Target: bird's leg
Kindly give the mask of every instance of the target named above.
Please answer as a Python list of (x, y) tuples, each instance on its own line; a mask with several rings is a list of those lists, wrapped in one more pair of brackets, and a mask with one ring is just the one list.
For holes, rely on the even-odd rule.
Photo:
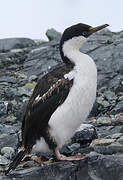
[(63, 161), (67, 161), (65, 160), (70, 161), (77, 160), (81, 160), (85, 158), (85, 156), (79, 155), (79, 154), (75, 156), (70, 156), (68, 157), (64, 155), (60, 154), (58, 147), (57, 146), (54, 150), (54, 152), (56, 156), (57, 160)]
[(51, 135), (49, 131), (50, 126), (47, 130), (46, 132), (45, 130), (44, 137), (44, 138), (50, 149), (53, 150), (53, 151), (55, 155), (57, 160), (59, 160), (63, 161), (61, 160), (65, 161), (65, 160), (69, 161), (76, 160), (80, 160), (85, 158), (85, 156), (81, 155), (72, 156), (68, 157), (61, 154), (60, 154), (59, 150), (57, 146), (57, 144), (55, 140)]

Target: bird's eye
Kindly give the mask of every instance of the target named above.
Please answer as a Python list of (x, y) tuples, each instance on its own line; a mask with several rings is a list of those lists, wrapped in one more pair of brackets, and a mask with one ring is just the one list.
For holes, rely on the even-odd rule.
[(83, 34), (81, 35), (86, 36), (87, 34), (87, 32), (85, 31), (81, 33)]

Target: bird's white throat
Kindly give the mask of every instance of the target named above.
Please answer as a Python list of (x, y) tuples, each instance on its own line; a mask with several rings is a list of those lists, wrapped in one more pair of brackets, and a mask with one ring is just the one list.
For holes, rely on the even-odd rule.
[(75, 59), (71, 59), (71, 55), (74, 53), (79, 51), (81, 47), (87, 40), (88, 39), (82, 36), (77, 36), (79, 37), (75, 37), (69, 40), (64, 43), (62, 48), (64, 55), (65, 56), (69, 58), (70, 60), (71, 61), (76, 64), (77, 63), (76, 59), (74, 60)]

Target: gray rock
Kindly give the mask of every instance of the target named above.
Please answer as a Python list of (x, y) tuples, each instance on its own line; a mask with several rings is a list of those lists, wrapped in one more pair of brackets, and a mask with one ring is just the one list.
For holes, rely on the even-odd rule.
[(115, 142), (117, 140), (113, 139), (107, 139), (109, 138), (104, 139), (106, 138), (103, 138), (99, 139), (95, 139), (91, 144), (91, 146), (107, 146)]
[(56, 31), (56, 30), (52, 28), (53, 29), (48, 29), (46, 33), (46, 35), (50, 41), (58, 38), (58, 39), (61, 38), (61, 33)]
[(104, 91), (104, 97), (109, 101), (116, 100), (117, 98), (114, 92), (110, 91)]
[(26, 89), (23, 87), (18, 87), (17, 94), (17, 96), (22, 97), (23, 96), (27, 96), (28, 98), (31, 94), (31, 92), (30, 92)]
[(4, 82), (13, 83), (11, 84), (17, 83), (16, 78), (9, 76), (3, 76), (1, 77), (0, 78), (0, 82)]
[(0, 125), (0, 149), (4, 147), (5, 147), (9, 146), (14, 148), (17, 147), (18, 139), (18, 137), (16, 133), (17, 131), (17, 127), (16, 129), (13, 125), (13, 127), (8, 125)]
[(3, 147), (1, 150), (1, 154), (5, 157), (11, 159), (12, 156), (14, 155), (15, 151), (12, 147)]
[(105, 180), (109, 179), (112, 180), (122, 180), (123, 174), (123, 170), (122, 172), (123, 166), (123, 155), (113, 155), (115, 156), (108, 155), (104, 155), (106, 156), (96, 153), (90, 153), (86, 159), (84, 160), (73, 162), (56, 162), (42, 167), (28, 168), (24, 170), (20, 170), (12, 172), (9, 176), (1, 176), (2, 179), (5, 180), (13, 178), (24, 180), (34, 179), (39, 180), (64, 180), (62, 179), (67, 180), (69, 179), (74, 180), (88, 180), (98, 180), (96, 179)]
[(117, 140), (117, 141), (122, 144), (123, 144), (123, 136), (121, 137)]
[(7, 114), (8, 102), (2, 102), (1, 100), (0, 105), (0, 117)]
[(123, 146), (119, 143), (113, 143), (108, 146), (94, 146), (94, 151), (101, 154), (107, 155), (111, 154), (109, 155), (113, 155), (119, 153), (123, 153)]
[(39, 77), (41, 77), (48, 72), (54, 67), (60, 63), (61, 63), (61, 58), (59, 52), (58, 45), (59, 47), (59, 41), (57, 40), (53, 40), (53, 41), (45, 43), (45, 44), (40, 46), (40, 47), (36, 49), (31, 51), (28, 55), (28, 56), (25, 61), (23, 65), (23, 71), (29, 78), (32, 74), (33, 71), (33, 75), (35, 75)]
[[(1, 72), (2, 70), (5, 75), (5, 69), (10, 70), (12, 70), (14, 65), (14, 69), (16, 67), (16, 70), (19, 70), (20, 66), (22, 66), (22, 64), (27, 56), (27, 54), (30, 50), (31, 47), (29, 47), (25, 52), (24, 48), (23, 51), (18, 53), (16, 52), (10, 52), (12, 51), (4, 53), (0, 53), (0, 66)], [(11, 68), (12, 66), (12, 69)]]
[(85, 145), (89, 143), (91, 143), (92, 140), (97, 138), (98, 137), (97, 134), (96, 130), (94, 126), (89, 124), (82, 124), (76, 132), (72, 139), (72, 143), (76, 143), (74, 142), (79, 143), (82, 145)]
[(111, 114), (115, 114), (122, 113), (123, 111), (123, 101), (119, 101), (116, 105), (111, 111)]
[(0, 52), (4, 52), (9, 51), (12, 49), (17, 49), (15, 48), (19, 49), (17, 48), (23, 48), (35, 45), (35, 42), (33, 40), (26, 38), (7, 38), (5, 39), (0, 39)]
[(10, 100), (13, 100), (17, 94), (17, 90), (18, 89), (14, 88), (8, 87), (10, 88), (6, 88), (5, 93), (5, 97)]
[(120, 126), (115, 126), (111, 125), (113, 126), (102, 126), (96, 127), (96, 128), (98, 135), (99, 138), (103, 138), (109, 135), (111, 135), (117, 133), (123, 133), (123, 126), (122, 125)]
[(2, 133), (9, 134), (15, 134), (16, 130), (16, 129), (9, 125), (0, 125), (0, 134), (4, 134)]
[(5, 157), (0, 155), (0, 165), (6, 165), (10, 163), (10, 161)]
[(107, 117), (99, 117), (96, 122), (98, 127), (99, 126), (111, 125), (111, 118)]
[(9, 146), (15, 148), (17, 148), (18, 141), (18, 137), (17, 134), (7, 135), (9, 134), (4, 135), (6, 134), (2, 134), (0, 137), (0, 149), (4, 147)]
[(5, 123), (3, 124), (7, 123), (5, 124), (10, 123), (11, 124), (16, 123), (16, 117), (12, 115), (11, 115), (9, 116), (8, 116), (0, 118), (0, 123)]
[(35, 75), (31, 75), (29, 78), (29, 82), (37, 80), (39, 78)]

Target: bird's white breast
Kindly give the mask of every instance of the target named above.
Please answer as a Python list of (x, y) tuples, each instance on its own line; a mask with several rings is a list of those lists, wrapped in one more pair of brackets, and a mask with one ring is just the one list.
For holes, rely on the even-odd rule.
[[(72, 137), (75, 132), (75, 131), (85, 119), (86, 119), (90, 112), (92, 108), (96, 96), (97, 76), (97, 72), (95, 64), (91, 58), (90, 57), (79, 52), (79, 54), (77, 51), (77, 58), (80, 58), (81, 61), (76, 65), (73, 71), (68, 75), (73, 75), (74, 82), (68, 96), (63, 104), (57, 108), (57, 109), (53, 114), (50, 119), (49, 124), (51, 128), (51, 134), (53, 135), (57, 142), (59, 146), (60, 147)], [(74, 51), (72, 55), (74, 59), (76, 55)]]

